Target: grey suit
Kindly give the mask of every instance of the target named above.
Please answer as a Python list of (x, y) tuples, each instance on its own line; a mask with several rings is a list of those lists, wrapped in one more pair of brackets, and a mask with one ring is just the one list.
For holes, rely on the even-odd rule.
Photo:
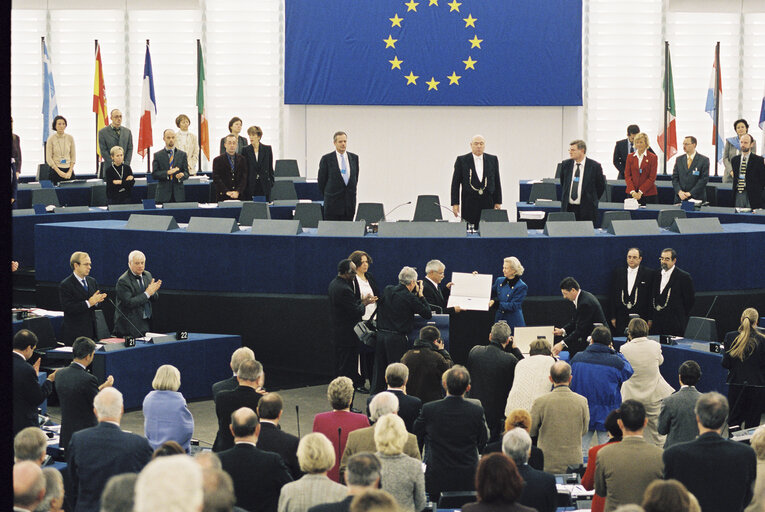
[(609, 444), (598, 451), (596, 461), (595, 486), (596, 493), (600, 496), (606, 497), (605, 512), (613, 511), (621, 505), (641, 502), (645, 490), (652, 481), (662, 478), (663, 474), (662, 449), (649, 444), (641, 436), (626, 436), (621, 442)]
[(180, 181), (174, 175), (168, 175), (167, 171), (171, 168), (167, 150), (164, 148), (154, 154), (152, 169), (152, 176), (158, 181), (155, 198), (156, 203), (171, 202), (181, 202), (185, 201), (184, 182), (188, 178), (189, 173), (186, 154), (182, 150), (176, 149), (174, 151), (173, 167), (176, 167), (184, 174)]
[[(152, 274), (145, 270), (140, 278), (128, 270), (118, 278), (116, 286), (116, 305), (119, 311), (115, 310), (114, 331), (117, 336), (122, 337), (129, 335), (135, 337), (143, 336), (150, 328), (150, 320), (152, 316), (152, 302), (157, 301), (158, 293), (154, 293), (150, 298), (146, 295), (145, 290), (152, 280)], [(136, 327), (141, 333), (136, 332)]]
[(693, 385), (682, 388), (671, 395), (663, 399), (658, 422), (658, 434), (667, 435), (664, 448), (680, 443), (694, 440), (698, 435), (698, 428), (694, 409), (696, 402), (701, 395)]
[(131, 131), (126, 126), (120, 126), (118, 135), (116, 130), (110, 124), (98, 131), (98, 142), (101, 155), (104, 161), (104, 168), (111, 166), (110, 150), (115, 146), (120, 146), (124, 152), (124, 163), (130, 165), (133, 152), (133, 140)]
[(699, 153), (696, 153), (689, 169), (687, 163), (687, 154), (682, 154), (676, 158), (672, 176), (672, 181), (675, 194), (674, 203), (682, 202), (678, 194), (681, 190), (686, 192), (690, 192), (693, 199), (706, 201), (706, 186), (709, 180), (709, 173), (710, 163), (709, 158)]

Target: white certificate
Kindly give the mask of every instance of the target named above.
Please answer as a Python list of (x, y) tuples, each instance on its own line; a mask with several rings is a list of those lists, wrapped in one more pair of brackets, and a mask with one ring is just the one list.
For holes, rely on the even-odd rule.
[(447, 307), (458, 307), (465, 310), (470, 310), (487, 311), (489, 308), (489, 304), (493, 279), (492, 275), (486, 274), (477, 274), (453, 272), (452, 279), (453, 284), (450, 290), (450, 294)]

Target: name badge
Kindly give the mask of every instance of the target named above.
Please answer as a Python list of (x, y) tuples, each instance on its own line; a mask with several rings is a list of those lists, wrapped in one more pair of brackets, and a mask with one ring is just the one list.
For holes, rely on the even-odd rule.
[(65, 159), (61, 159), (60, 163), (65, 164), (67, 163), (67, 160)]
[(574, 180), (573, 178), (574, 183), (578, 183), (580, 180), (580, 178), (578, 177), (574, 177)]
[(692, 173), (693, 175), (694, 176), (699, 176), (700, 174), (699, 170), (695, 169), (695, 171), (694, 169)]

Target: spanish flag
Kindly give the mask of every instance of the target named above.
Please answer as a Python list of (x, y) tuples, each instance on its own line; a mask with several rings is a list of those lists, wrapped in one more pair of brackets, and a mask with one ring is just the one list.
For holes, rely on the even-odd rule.
[[(93, 111), (96, 115), (96, 141), (98, 136), (98, 132), (108, 124), (107, 103), (105, 91), (105, 85), (103, 73), (103, 69), (100, 51), (100, 44), (96, 41), (95, 60), (94, 85), (93, 98)], [(96, 146), (99, 157), (101, 157), (99, 145), (96, 142)]]

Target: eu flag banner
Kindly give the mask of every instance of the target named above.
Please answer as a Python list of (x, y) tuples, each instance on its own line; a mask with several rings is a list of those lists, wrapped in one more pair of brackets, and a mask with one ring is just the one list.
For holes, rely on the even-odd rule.
[(582, 105), (581, 53), (582, 49), (582, 2), (577, 0), (285, 0), (286, 14), (285, 59), (285, 104), (402, 105), (512, 105), (539, 106)]

